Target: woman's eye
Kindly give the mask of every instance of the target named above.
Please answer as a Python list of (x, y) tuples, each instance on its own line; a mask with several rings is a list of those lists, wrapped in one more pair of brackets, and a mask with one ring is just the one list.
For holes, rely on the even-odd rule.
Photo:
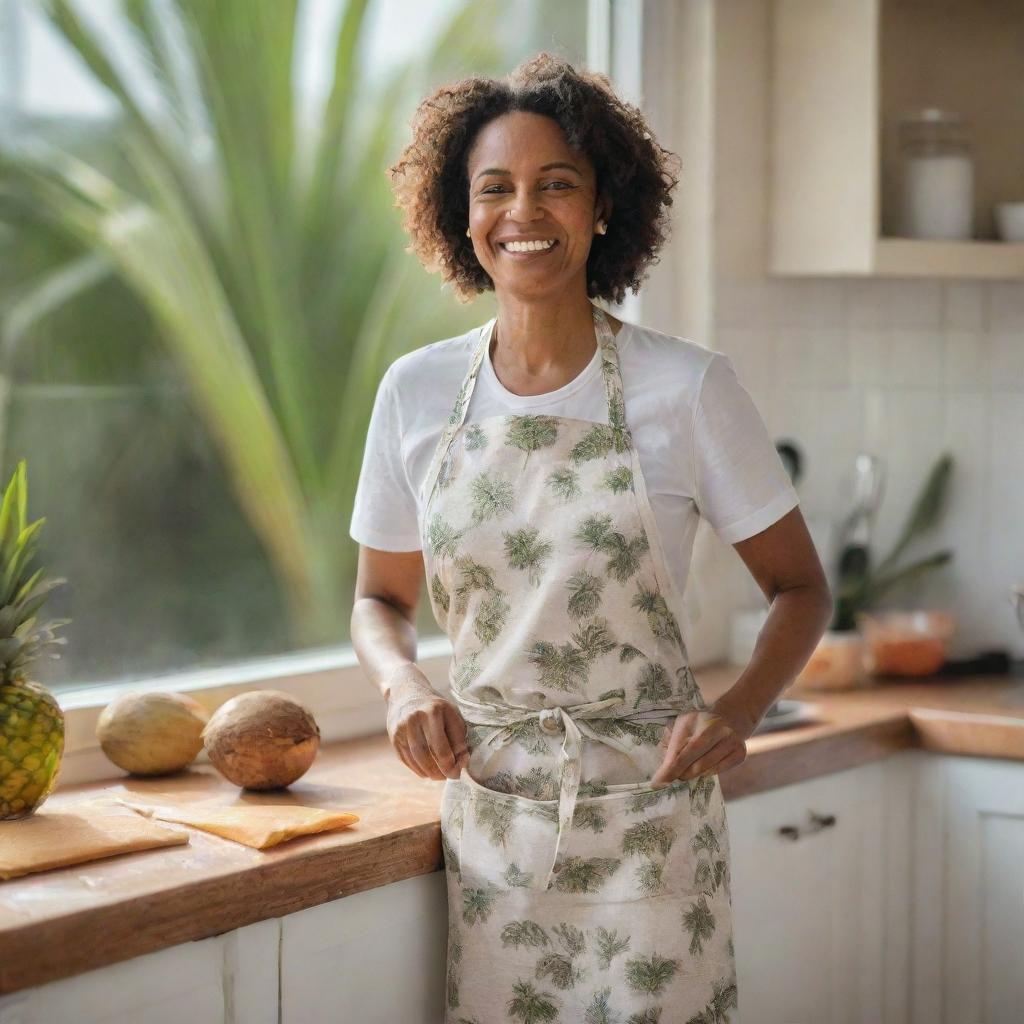
[[(561, 186), (559, 190), (572, 188), (575, 187), (568, 183), (560, 181), (555, 181), (553, 182), (549, 182), (548, 185)], [(492, 190), (499, 189), (503, 190), (505, 186), (497, 185), (493, 185), (484, 189), (481, 194), (486, 194), (490, 193), (494, 194)]]

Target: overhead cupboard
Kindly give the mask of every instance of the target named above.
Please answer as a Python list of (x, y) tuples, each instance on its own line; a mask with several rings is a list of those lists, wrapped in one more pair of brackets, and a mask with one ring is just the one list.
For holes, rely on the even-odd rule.
[(770, 129), (770, 269), (774, 274), (1024, 279), (1024, 5), (1017, 0), (775, 0), (772, 11)]

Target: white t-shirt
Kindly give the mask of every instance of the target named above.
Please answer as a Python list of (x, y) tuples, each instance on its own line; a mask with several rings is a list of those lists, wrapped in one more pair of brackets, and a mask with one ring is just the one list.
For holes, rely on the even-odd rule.
[[(699, 517), (703, 516), (726, 543), (736, 543), (767, 528), (798, 504), (798, 497), (753, 400), (737, 378), (729, 358), (690, 341), (625, 321), (616, 336), (627, 423), (631, 430), (670, 573), (680, 595), (684, 594)], [(483, 326), (462, 335), (429, 344), (395, 359), (380, 383), (372, 413), (349, 533), (361, 545), (389, 551), (420, 550), (418, 495)], [(500, 384), (488, 354), (484, 357), (464, 423), (468, 424), (495, 415), (534, 413), (609, 422), (598, 348), (589, 364), (577, 377), (555, 391), (533, 396), (516, 396)]]

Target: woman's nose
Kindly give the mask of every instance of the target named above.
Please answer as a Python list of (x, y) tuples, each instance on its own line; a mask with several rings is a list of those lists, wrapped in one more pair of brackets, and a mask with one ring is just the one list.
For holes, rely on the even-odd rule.
[[(527, 190), (516, 194), (512, 199), (508, 212), (509, 216), (515, 221), (528, 222), (538, 218), (538, 203), (537, 197)], [(539, 216), (543, 218), (543, 213), (539, 212)]]

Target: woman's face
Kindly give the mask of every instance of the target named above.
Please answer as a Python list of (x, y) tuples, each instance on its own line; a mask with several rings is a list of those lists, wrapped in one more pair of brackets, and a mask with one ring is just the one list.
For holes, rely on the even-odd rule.
[[(597, 204), (595, 171), (587, 157), (569, 147), (558, 125), (550, 118), (533, 113), (515, 112), (497, 117), (481, 129), (469, 153), (466, 167), (469, 184), (469, 226), (477, 259), (493, 280), (496, 291), (532, 298), (563, 291), (578, 278), (586, 295), (586, 265), (597, 221), (610, 215), (610, 204)], [(508, 251), (503, 243), (516, 240), (554, 241), (548, 250), (519, 253)]]

